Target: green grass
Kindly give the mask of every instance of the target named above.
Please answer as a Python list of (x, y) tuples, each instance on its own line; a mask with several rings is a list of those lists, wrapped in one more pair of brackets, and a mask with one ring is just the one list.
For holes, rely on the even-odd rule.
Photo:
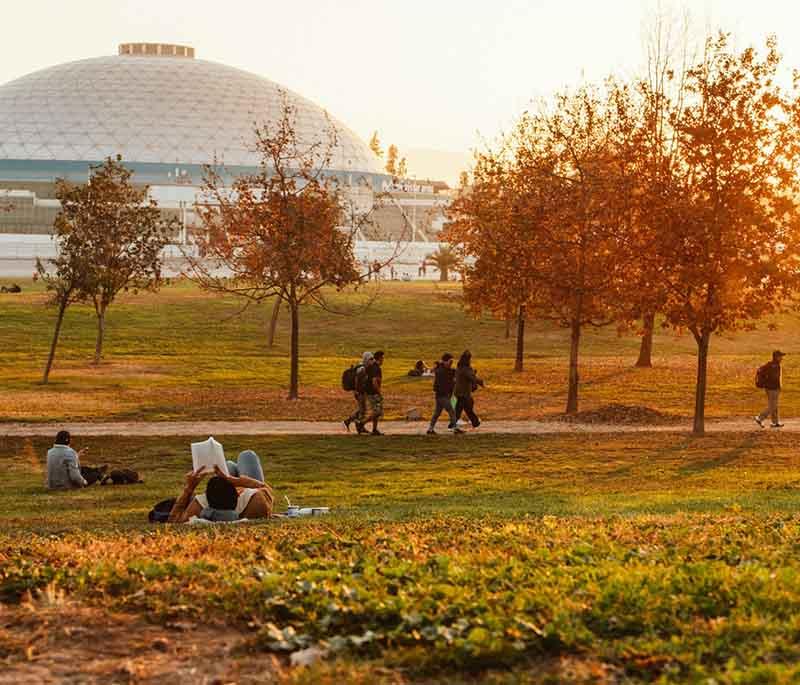
[[(563, 412), (566, 394), (568, 333), (543, 322), (530, 322), (526, 338), (525, 372), (513, 374), (514, 339), (504, 339), (504, 324), (487, 318), (476, 320), (463, 313), (459, 284), (411, 283), (382, 284), (373, 306), (350, 317), (308, 307), (301, 314), (301, 401), (285, 402), (288, 379), (288, 317), (282, 315), (275, 349), (265, 347), (269, 307), (254, 307), (238, 316), (242, 304), (234, 299), (212, 297), (183, 281), (156, 293), (125, 294), (109, 311), (105, 364), (98, 369), (90, 365), (94, 342), (94, 314), (88, 306), (75, 306), (68, 313), (50, 386), (39, 385), (55, 317), (54, 309), (45, 307), (41, 285), (25, 282), (23, 295), (0, 295), (0, 383), (6, 391), (0, 397), (0, 421), (147, 419), (338, 419), (349, 411), (350, 398), (339, 389), (341, 371), (365, 350), (386, 349), (385, 382), (388, 418), (398, 418), (414, 407), (427, 414), (432, 404), (429, 379), (409, 379), (405, 373), (419, 357), (431, 363), (445, 351), (473, 350), (476, 366), (489, 385), (478, 397), (478, 411), (486, 418), (541, 418)], [(581, 354), (581, 407), (588, 410), (612, 402), (643, 405), (681, 416), (692, 415), (696, 348), (691, 337), (658, 330), (655, 342), (655, 369), (633, 369), (639, 339), (610, 329), (585, 331)], [(787, 348), (783, 405), (787, 415), (800, 411), (800, 373), (791, 354), (800, 329), (796, 314), (778, 318), (779, 330), (763, 330), (712, 339), (707, 416), (714, 417), (750, 415), (764, 402), (753, 386), (754, 371), (776, 347)], [(334, 306), (351, 310), (371, 295), (365, 293), (355, 296), (332, 295)]]
[(754, 433), (719, 435), (701, 439), (675, 434), (584, 436), (470, 436), (462, 438), (314, 438), (222, 437), (227, 453), (256, 448), (278, 495), (306, 505), (330, 505), (335, 512), (327, 518), (268, 522), (214, 530), (146, 525), (145, 514), (154, 501), (176, 493), (189, 462), (187, 438), (93, 438), (80, 443), (91, 448), (91, 462), (137, 467), (146, 484), (47, 494), (42, 488), (42, 459), (48, 440), (3, 439), (0, 444), (4, 475), (0, 490), (0, 601), (15, 603), (37, 589), (55, 588), (76, 601), (144, 615), (154, 622), (214, 621), (251, 631), (251, 648), (281, 654), (312, 644), (325, 644), (334, 659), (295, 677), (306, 682), (378, 681), (485, 682), (652, 682), (789, 683), (798, 679), (800, 584), (800, 461), (792, 435)]

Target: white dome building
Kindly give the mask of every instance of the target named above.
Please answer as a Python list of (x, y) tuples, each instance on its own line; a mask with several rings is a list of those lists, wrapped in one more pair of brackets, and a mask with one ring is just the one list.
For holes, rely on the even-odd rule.
[[(50, 238), (59, 203), (55, 197), (55, 181), (60, 178), (79, 183), (87, 181), (91, 166), (101, 164), (107, 157), (121, 155), (124, 165), (134, 172), (133, 183), (150, 185), (150, 193), (164, 212), (178, 217), (184, 228), (177, 240), (186, 242), (196, 221), (193, 209), (200, 195), (205, 166), (218, 161), (226, 179), (256, 171), (261, 161), (254, 149), (255, 127), (277, 122), (283, 113), (283, 97), (296, 109), (295, 125), (301, 145), (327, 144), (332, 126), (337, 138), (326, 173), (337, 176), (365, 206), (371, 206), (373, 193), (393, 186), (393, 181), (383, 170), (380, 161), (357, 135), (312, 102), (262, 77), (218, 63), (195, 59), (192, 47), (169, 44), (130, 43), (120, 45), (118, 55), (81, 60), (46, 68), (0, 86), (0, 205), (11, 205), (11, 211), (0, 211), (0, 273), (29, 273), (30, 259), (54, 255), (55, 246)], [(359, 233), (358, 257), (371, 263), (380, 250), (392, 252), (394, 239), (428, 241), (440, 228), (447, 199), (421, 188), (410, 194), (402, 193), (376, 215), (377, 221), (370, 234)]]
[(194, 49), (182, 46), (154, 44), (122, 44), (118, 55), (71, 62), (42, 70), (0, 86), (0, 179), (71, 176), (78, 168), (85, 179), (85, 163), (99, 163), (108, 156), (121, 155), (124, 162), (136, 171), (135, 180), (151, 183), (168, 178), (176, 166), (193, 177), (216, 158), (233, 172), (258, 167), (259, 159), (253, 151), (254, 125), (276, 121), (282, 112), (282, 91), (296, 109), (296, 128), (302, 143), (325, 142), (332, 123), (339, 141), (333, 155), (332, 171), (383, 176), (378, 159), (352, 131), (338, 121), (327, 118), (323, 109), (267, 79), (222, 64), (194, 59)]

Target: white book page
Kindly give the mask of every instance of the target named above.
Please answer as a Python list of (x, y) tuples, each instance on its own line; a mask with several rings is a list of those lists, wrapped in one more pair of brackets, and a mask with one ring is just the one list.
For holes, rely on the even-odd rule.
[(222, 472), (229, 476), (227, 464), (224, 454), (223, 446), (212, 437), (205, 441), (191, 444), (192, 464), (194, 472), (203, 467), (208, 472), (213, 472), (214, 466), (218, 466)]

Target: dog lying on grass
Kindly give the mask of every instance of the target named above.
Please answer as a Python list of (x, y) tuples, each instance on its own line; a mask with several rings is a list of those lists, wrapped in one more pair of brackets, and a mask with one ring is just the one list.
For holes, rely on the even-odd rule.
[(122, 485), (143, 483), (137, 471), (130, 469), (116, 469), (109, 472), (107, 464), (99, 467), (85, 466), (80, 467), (81, 474), (86, 481), (88, 486), (98, 482), (102, 485), (106, 485), (110, 482), (114, 485)]
[(112, 485), (122, 485), (143, 483), (137, 471), (130, 469), (114, 469), (102, 478), (101, 485), (106, 485), (110, 479)]

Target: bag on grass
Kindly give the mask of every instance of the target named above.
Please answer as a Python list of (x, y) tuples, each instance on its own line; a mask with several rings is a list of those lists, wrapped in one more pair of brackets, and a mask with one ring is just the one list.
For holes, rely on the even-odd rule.
[(168, 521), (169, 515), (176, 501), (176, 497), (169, 499), (163, 500), (154, 505), (148, 515), (148, 521), (151, 523), (167, 523)]

